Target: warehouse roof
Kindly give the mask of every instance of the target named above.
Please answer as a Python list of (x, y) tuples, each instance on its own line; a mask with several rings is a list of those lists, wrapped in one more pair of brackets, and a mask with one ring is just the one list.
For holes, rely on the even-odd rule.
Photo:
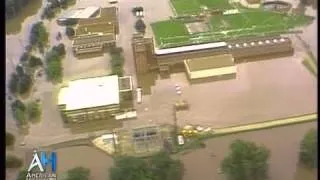
[(236, 73), (236, 67), (234, 63), (232, 55), (228, 54), (224, 54), (226, 55), (220, 55), (202, 58), (189, 59), (184, 61), (185, 67), (188, 75), (190, 79), (196, 79), (205, 78), (223, 75), (228, 74), (232, 74)]
[(197, 71), (201, 70), (218, 68), (230, 66), (234, 66), (234, 62), (233, 57), (231, 54), (225, 54), (221, 55), (211, 56), (206, 57), (190, 59), (186, 60), (186, 62), (191, 72), (192, 71)]
[(59, 105), (66, 105), (66, 110), (74, 110), (87, 108), (120, 104), (119, 95), (119, 83), (118, 76), (114, 75), (110, 76), (99, 77), (87, 79), (81, 79), (69, 82), (69, 86), (62, 88), (59, 93), (58, 102)]
[(59, 19), (82, 19), (89, 18), (95, 13), (99, 10), (100, 10), (100, 7), (96, 7), (92, 6), (93, 7), (88, 7), (83, 9), (79, 9), (73, 10), (68, 11), (59, 17)]

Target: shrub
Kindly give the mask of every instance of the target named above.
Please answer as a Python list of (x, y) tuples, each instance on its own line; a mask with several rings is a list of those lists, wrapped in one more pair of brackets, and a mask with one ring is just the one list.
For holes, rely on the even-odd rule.
[(66, 27), (66, 34), (69, 38), (74, 36), (75, 34), (75, 32), (73, 28), (71, 27)]
[(317, 154), (317, 131), (314, 129), (310, 129), (305, 135), (303, 139), (300, 144), (300, 162), (310, 168), (317, 168), (317, 159), (318, 161)]
[(11, 155), (7, 155), (6, 158), (6, 168), (20, 168), (23, 164), (22, 160), (19, 158), (15, 156)]
[(10, 146), (14, 145), (15, 141), (15, 139), (14, 135), (9, 132), (6, 132), (6, 146)]

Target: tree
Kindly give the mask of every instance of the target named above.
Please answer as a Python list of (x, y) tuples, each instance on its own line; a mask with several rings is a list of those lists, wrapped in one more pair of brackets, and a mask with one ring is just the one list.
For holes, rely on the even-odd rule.
[(24, 71), (24, 69), (21, 64), (18, 64), (16, 67), (16, 71), (18, 76), (21, 77), (25, 74)]
[(29, 66), (32, 68), (39, 66), (42, 66), (43, 64), (42, 60), (40, 59), (42, 58), (37, 57), (32, 55), (29, 60)]
[(10, 146), (14, 145), (15, 141), (15, 137), (12, 133), (8, 132), (6, 132), (6, 146)]
[(228, 179), (233, 180), (263, 180), (267, 179), (268, 175), (268, 159), (270, 155), (269, 150), (265, 147), (261, 146), (257, 146), (255, 143), (247, 141), (239, 140), (235, 140), (230, 146), (231, 151), (227, 157), (222, 161), (221, 166), (222, 172), (226, 175)]
[(17, 110), (13, 110), (13, 114), (14, 118), (18, 121), (19, 125), (23, 125), (26, 124), (25, 117), (25, 112), (20, 109), (15, 109)]
[(41, 115), (41, 109), (39, 104), (35, 102), (30, 102), (29, 104), (28, 102), (27, 109), (27, 116), (28, 120), (32, 121), (34, 122), (39, 120)]
[(152, 168), (153, 176), (155, 180), (182, 180), (183, 174), (183, 164), (178, 160), (173, 160), (168, 153), (164, 152), (161, 152), (151, 157), (150, 162)]
[(64, 56), (66, 54), (65, 45), (62, 43), (61, 43), (58, 45), (53, 47), (53, 50), (57, 52), (59, 55), (60, 56)]
[(47, 65), (47, 67), (46, 71), (48, 80), (56, 82), (60, 82), (62, 79), (62, 71), (61, 62), (59, 61), (49, 61)]
[(6, 168), (19, 168), (21, 167), (23, 163), (21, 159), (15, 156), (11, 155), (7, 155), (6, 158)]
[(18, 99), (14, 101), (11, 105), (12, 110), (21, 109), (23, 111), (25, 111), (26, 108), (23, 102)]
[(29, 52), (24, 52), (22, 56), (20, 58), (20, 62), (25, 62), (29, 60), (30, 56)]
[(28, 173), (26, 169), (22, 169), (24, 170), (20, 170), (17, 176), (17, 179), (15, 180), (26, 180), (26, 177)]
[(32, 79), (30, 75), (26, 74), (22, 75), (19, 79), (19, 87), (18, 91), (19, 90), (18, 92), (21, 94), (23, 94), (29, 92), (30, 88), (31, 90), (32, 84)]
[(117, 157), (115, 160), (115, 167), (113, 167), (109, 170), (110, 172), (110, 179), (113, 180), (150, 180), (152, 175), (150, 171), (148, 171), (148, 166), (146, 162), (142, 159), (135, 157), (125, 156), (123, 157)]
[(11, 74), (11, 77), (9, 81), (9, 90), (12, 94), (16, 94), (18, 91), (19, 82), (19, 78), (17, 74), (16, 73), (12, 73), (14, 74)]
[(161, 152), (145, 160), (141, 158), (127, 156), (115, 158), (115, 166), (110, 169), (110, 179), (113, 180), (124, 180), (122, 179), (129, 180), (181, 180), (183, 173), (183, 167), (182, 163), (178, 160), (174, 160), (170, 158), (169, 153)]
[(40, 50), (44, 48), (46, 45), (48, 41), (48, 33), (45, 28), (45, 27), (42, 22), (37, 22), (39, 23), (36, 23), (32, 26), (29, 39), (32, 46), (37, 46)]
[(137, 31), (138, 32), (145, 33), (146, 26), (143, 20), (142, 19), (138, 19), (135, 24), (135, 28)]
[(317, 168), (317, 131), (314, 129), (310, 129), (305, 135), (303, 139), (300, 144), (300, 162), (310, 168)]
[(77, 167), (67, 171), (67, 176), (66, 180), (89, 180), (90, 174), (90, 170), (86, 168), (82, 167)]
[(65, 31), (66, 34), (69, 38), (74, 36), (75, 34), (75, 32), (73, 28), (68, 26), (67, 28), (66, 26), (66, 33)]

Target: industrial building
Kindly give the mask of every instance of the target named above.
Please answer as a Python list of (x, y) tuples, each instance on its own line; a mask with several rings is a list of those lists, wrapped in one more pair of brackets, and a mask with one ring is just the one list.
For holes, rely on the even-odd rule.
[(67, 122), (82, 122), (94, 120), (106, 120), (115, 115), (116, 113), (121, 112), (121, 103), (123, 99), (123, 96), (127, 96), (132, 93), (132, 79), (130, 76), (126, 77), (119, 77), (115, 75), (111, 76), (107, 76), (84, 79), (75, 80), (68, 83), (69, 84), (61, 89), (58, 96), (58, 106), (61, 112), (63, 119)]
[(289, 56), (293, 54), (293, 49), (291, 41), (289, 38), (278, 36), (256, 37), (239, 39), (222, 42), (215, 42), (203, 44), (190, 45), (163, 49), (158, 49), (152, 38), (145, 38), (141, 36), (134, 35), (132, 43), (134, 55), (136, 70), (138, 74), (143, 74), (151, 70), (156, 69), (160, 71), (160, 73), (170, 73), (170, 68), (179, 64), (184, 64), (186, 74), (191, 83), (201, 81), (205, 79), (228, 79), (236, 77), (236, 69), (235, 64), (240, 63), (284, 56)]
[(104, 48), (115, 47), (116, 43), (117, 34), (119, 33), (118, 12), (117, 7), (109, 7), (107, 8), (101, 8), (100, 13), (96, 18), (79, 19), (78, 24), (75, 31), (75, 36), (72, 43), (73, 49), (75, 54), (77, 55), (85, 53), (101, 52)]

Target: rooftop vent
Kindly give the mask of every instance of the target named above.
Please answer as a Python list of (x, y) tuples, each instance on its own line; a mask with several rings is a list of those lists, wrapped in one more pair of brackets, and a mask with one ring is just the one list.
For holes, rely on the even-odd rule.
[(255, 45), (255, 42), (253, 42), (249, 43), (253, 46)]
[(258, 44), (261, 45), (264, 43), (261, 41), (259, 41)]
[(276, 43), (279, 41), (277, 39), (273, 39), (273, 42)]
[(268, 44), (270, 43), (270, 40), (268, 40), (264, 41)]

